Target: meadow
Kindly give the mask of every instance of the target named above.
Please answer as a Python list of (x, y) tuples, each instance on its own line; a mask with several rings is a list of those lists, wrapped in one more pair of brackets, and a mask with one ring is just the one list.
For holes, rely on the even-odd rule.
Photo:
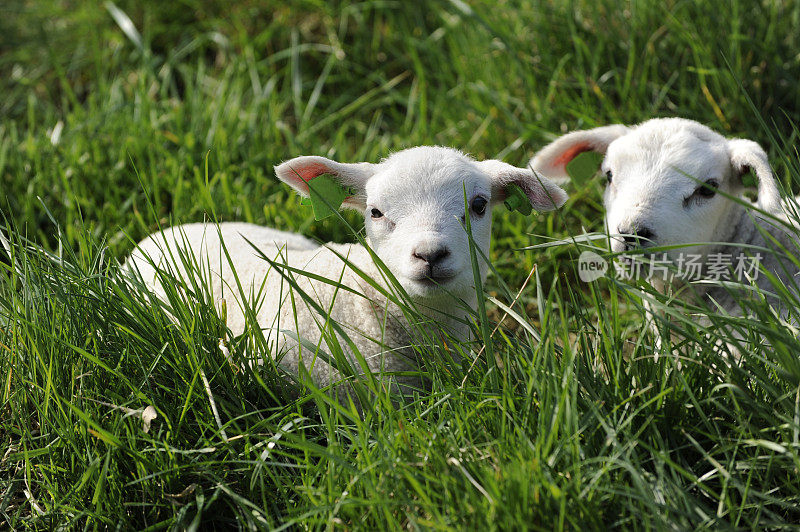
[[(316, 154), (347, 162), (376, 161), (401, 148), (436, 143), (524, 167), (535, 151), (565, 131), (663, 116), (691, 117), (727, 135), (758, 140), (786, 190), (799, 190), (800, 2), (729, 0), (719, 2), (578, 0), (397, 2), (393, 1), (245, 0), (122, 1), (4, 1), (0, 25), (0, 215), (9, 245), (0, 256), (0, 519), (11, 529), (534, 529), (784, 529), (800, 523), (800, 340), (775, 319), (767, 304), (751, 306), (752, 319), (724, 317), (700, 308), (711, 327), (672, 306), (644, 283), (607, 278), (584, 284), (576, 274), (577, 244), (524, 249), (603, 228), (602, 179), (571, 184), (569, 202), (559, 211), (531, 216), (496, 209), (486, 305), (474, 315), (476, 341), (465, 345), (420, 344), (432, 390), (400, 404), (369, 380), (356, 385), (375, 402), (363, 415), (331, 399), (325, 391), (299, 386), (276, 368), (255, 331), (230, 339), (213, 296), (173, 297), (169, 311), (121, 279), (118, 265), (138, 240), (162, 226), (201, 220), (247, 221), (298, 232), (323, 241), (352, 242), (363, 221), (354, 212), (320, 221), (273, 175), (272, 166), (295, 155)], [(642, 307), (646, 300), (669, 313), (656, 327), (680, 333), (679, 346), (658, 343)], [(712, 347), (738, 330), (743, 357), (732, 362)], [(268, 362), (259, 367), (231, 363), (219, 346), (222, 337), (233, 361), (258, 355)], [(464, 355), (464, 365), (446, 363), (450, 349)], [(782, 302), (796, 314), (800, 305), (788, 291)], [(691, 355), (679, 361), (671, 354), (674, 346)]]

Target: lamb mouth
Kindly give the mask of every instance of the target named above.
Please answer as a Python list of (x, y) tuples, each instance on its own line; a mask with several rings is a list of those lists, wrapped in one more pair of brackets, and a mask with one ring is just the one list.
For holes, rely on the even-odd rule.
[(439, 275), (433, 275), (425, 276), (413, 279), (417, 283), (427, 287), (434, 288), (445, 285), (454, 278), (455, 278), (455, 274), (441, 274)]

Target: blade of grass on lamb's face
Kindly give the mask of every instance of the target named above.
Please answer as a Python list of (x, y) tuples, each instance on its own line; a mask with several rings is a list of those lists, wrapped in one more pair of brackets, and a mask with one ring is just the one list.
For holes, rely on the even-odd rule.
[(494, 370), (493, 374), (490, 378), (494, 384), (498, 384), (501, 378), (505, 381), (507, 374), (497, 361), (492, 343), (491, 332), (485, 303), (485, 299), (483, 291), (483, 281), (481, 273), (476, 250), (477, 246), (471, 237), (472, 233), (471, 228), (471, 215), (469, 205), (469, 200), (465, 189), (463, 190), (464, 208), (464, 217), (466, 232), (469, 237), (469, 253), (475, 291), (476, 291), (477, 307), (476, 315), (481, 336), (481, 341), (485, 351), (485, 355)]

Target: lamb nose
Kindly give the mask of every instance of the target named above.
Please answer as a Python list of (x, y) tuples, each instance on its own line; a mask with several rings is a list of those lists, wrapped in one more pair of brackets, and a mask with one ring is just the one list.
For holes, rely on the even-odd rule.
[(432, 266), (440, 262), (444, 259), (449, 256), (450, 252), (447, 248), (438, 248), (431, 250), (424, 250), (418, 249), (413, 252), (414, 257), (426, 263), (430, 266)]
[(622, 234), (627, 249), (630, 249), (636, 247), (640, 247), (646, 244), (646, 241), (654, 239), (655, 235), (652, 230), (646, 227), (639, 227), (634, 229), (618, 227), (618, 233)]

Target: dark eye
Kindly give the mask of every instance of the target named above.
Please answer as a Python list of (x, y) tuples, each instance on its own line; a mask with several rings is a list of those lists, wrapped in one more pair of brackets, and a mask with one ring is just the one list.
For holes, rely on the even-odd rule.
[(609, 170), (605, 172), (605, 176), (607, 180), (608, 185), (609, 184), (612, 182), (613, 176), (612, 172)]
[(718, 181), (712, 179), (707, 181), (702, 185), (697, 188), (694, 193), (701, 197), (706, 198), (710, 198), (714, 196), (719, 185)]
[(382, 218), (383, 217), (383, 213), (379, 210), (375, 208), (371, 208), (371, 218), (376, 219)]
[(686, 197), (683, 201), (684, 207), (687, 208), (694, 203), (709, 199), (715, 196), (720, 183), (714, 179), (710, 179), (696, 188), (691, 195)]
[(472, 201), (471, 205), (471, 209), (476, 215), (481, 216), (485, 213), (487, 204), (487, 200), (481, 196), (476, 196)]

